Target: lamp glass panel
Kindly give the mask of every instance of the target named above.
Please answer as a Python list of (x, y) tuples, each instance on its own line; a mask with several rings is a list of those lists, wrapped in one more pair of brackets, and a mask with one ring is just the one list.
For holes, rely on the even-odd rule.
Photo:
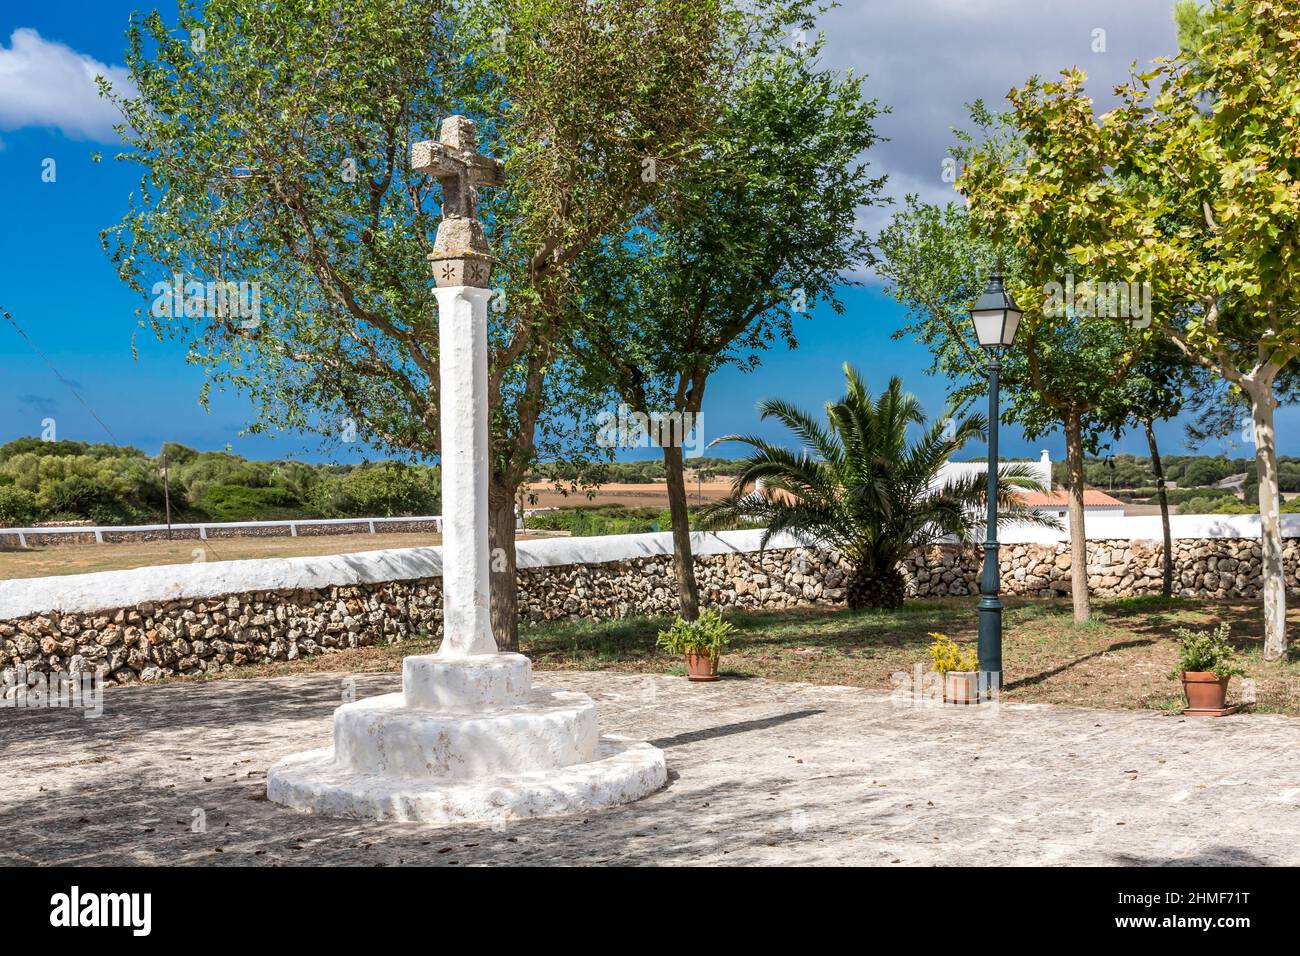
[(1002, 344), (1002, 337), (1004, 310), (994, 311), (975, 311), (971, 313), (976, 332), (977, 338), (981, 346), (994, 346)]
[(1012, 344), (1022, 317), (1022, 313), (1015, 311), (1008, 311), (1004, 334), (1003, 345), (1008, 346)]

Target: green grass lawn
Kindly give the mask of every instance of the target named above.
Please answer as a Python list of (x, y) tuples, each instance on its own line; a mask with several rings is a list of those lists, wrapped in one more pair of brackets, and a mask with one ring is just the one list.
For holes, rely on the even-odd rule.
[[(1228, 620), (1245, 669), (1256, 684), (1256, 710), (1300, 714), (1300, 654), (1293, 652), (1288, 662), (1263, 662), (1261, 610), (1254, 605), (1140, 598), (1095, 602), (1092, 621), (1076, 627), (1068, 601), (1010, 602), (1004, 617), (1005, 699), (1013, 701), (1172, 710), (1181, 708), (1181, 686), (1167, 677), (1178, 661), (1173, 629), (1179, 626), (1210, 626)], [(977, 624), (973, 598), (912, 602), (899, 611), (798, 610), (730, 615), (741, 632), (720, 664), (723, 675), (889, 688), (891, 675), (926, 661), (930, 632), (941, 632), (960, 642), (975, 640)], [(654, 650), (654, 638), (663, 620), (631, 619), (615, 622), (556, 622), (524, 630), (521, 639), (536, 668), (682, 672), (678, 661)], [(1300, 616), (1293, 616), (1294, 640), (1300, 642)], [(1232, 696), (1240, 695), (1241, 683), (1234, 679)]]
[[(1095, 602), (1093, 620), (1081, 627), (1073, 624), (1068, 600), (1009, 601), (1004, 624), (1005, 698), (1011, 701), (1178, 711), (1182, 698), (1178, 682), (1167, 679), (1178, 658), (1173, 629), (1181, 625), (1200, 627), (1228, 621), (1248, 677), (1256, 681), (1256, 711), (1300, 715), (1300, 654), (1294, 650), (1286, 662), (1263, 662), (1261, 610), (1254, 604), (1138, 598)], [(973, 597), (910, 603), (899, 611), (881, 612), (816, 609), (730, 614), (740, 631), (721, 663), (722, 675), (890, 689), (890, 676), (925, 661), (930, 631), (942, 632), (958, 641), (975, 640), (976, 616)], [(655, 649), (655, 633), (669, 622), (665, 619), (634, 618), (615, 621), (555, 621), (521, 628), (521, 645), (538, 670), (607, 670), (648, 673), (685, 673), (680, 660)], [(242, 669), (231, 677), (314, 671), (397, 671), (403, 655), (436, 651), (435, 641), (420, 640), (387, 647), (361, 648), (289, 663)], [(1292, 615), (1292, 641), (1300, 646), (1300, 615)], [(1229, 699), (1239, 698), (1242, 682), (1234, 678)]]

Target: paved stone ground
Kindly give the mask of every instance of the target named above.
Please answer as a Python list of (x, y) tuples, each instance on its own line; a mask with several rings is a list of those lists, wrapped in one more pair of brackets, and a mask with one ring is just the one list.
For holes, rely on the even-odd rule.
[[(1086, 710), (1039, 705), (1004, 705), (994, 713), (955, 707), (901, 707), (880, 691), (737, 679), (691, 686), (683, 678), (552, 672), (537, 674), (538, 684), (588, 691), (599, 701), (604, 729), (650, 739), (667, 752), (672, 777), (667, 788), (637, 804), (585, 817), (440, 831), (417, 824), (371, 824), (303, 816), (264, 800), (264, 772), (279, 756), (330, 742), (330, 713), (341, 697), (338, 674), (107, 689), (104, 717), (89, 721), (76, 712), (0, 710), (0, 864), (143, 864), (779, 864), (1300, 864), (1300, 720), (1268, 715), (1192, 720), (1147, 712)], [(362, 675), (355, 678), (357, 696), (399, 690), (399, 675)], [(195, 809), (206, 814), (206, 833), (191, 832)]]

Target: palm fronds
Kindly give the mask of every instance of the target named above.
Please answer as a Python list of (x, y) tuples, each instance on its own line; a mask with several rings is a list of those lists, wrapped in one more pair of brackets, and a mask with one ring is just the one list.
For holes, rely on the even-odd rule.
[[(796, 452), (754, 436), (728, 435), (712, 443), (739, 441), (752, 449), (727, 498), (703, 509), (702, 526), (715, 527), (736, 521), (761, 522), (766, 528), (764, 547), (776, 533), (788, 533), (805, 544), (826, 544), (840, 551), (861, 577), (886, 580), (885, 598), (902, 600), (897, 565), (912, 550), (951, 536), (961, 542), (971, 542), (984, 532), (986, 483), (984, 474), (967, 474), (941, 480), (942, 466), (970, 440), (984, 438), (987, 420), (974, 414), (950, 427), (940, 422), (928, 424), (919, 402), (895, 376), (874, 399), (855, 368), (845, 364), (846, 395), (826, 407), (824, 425), (808, 413), (782, 400), (767, 400), (760, 405), (761, 418), (781, 421), (797, 438), (801, 447)], [(998, 525), (1019, 522), (1059, 528), (1058, 519), (1037, 513), (1017, 498), (1018, 491), (1043, 490), (1031, 465), (1011, 464), (999, 468)], [(920, 435), (909, 443), (909, 428), (919, 427)], [(761, 491), (748, 489), (761, 481)]]

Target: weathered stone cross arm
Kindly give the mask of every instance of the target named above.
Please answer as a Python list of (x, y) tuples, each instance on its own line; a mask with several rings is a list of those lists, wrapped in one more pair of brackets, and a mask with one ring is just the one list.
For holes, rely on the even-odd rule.
[(465, 176), (478, 185), (499, 187), (504, 184), (504, 163), (497, 159), (477, 154), (470, 154), (437, 141), (424, 141), (414, 144), (412, 151), (412, 167), (414, 171), (426, 173), (440, 179)]
[(429, 174), (438, 179), (443, 191), (442, 211), (444, 218), (451, 216), (475, 218), (477, 213), (477, 186), (497, 187), (504, 184), (504, 165), (501, 161), (479, 154), (477, 149), (475, 124), (464, 116), (447, 117), (441, 126), (439, 140), (418, 142), (412, 146), (411, 166), (414, 171)]

